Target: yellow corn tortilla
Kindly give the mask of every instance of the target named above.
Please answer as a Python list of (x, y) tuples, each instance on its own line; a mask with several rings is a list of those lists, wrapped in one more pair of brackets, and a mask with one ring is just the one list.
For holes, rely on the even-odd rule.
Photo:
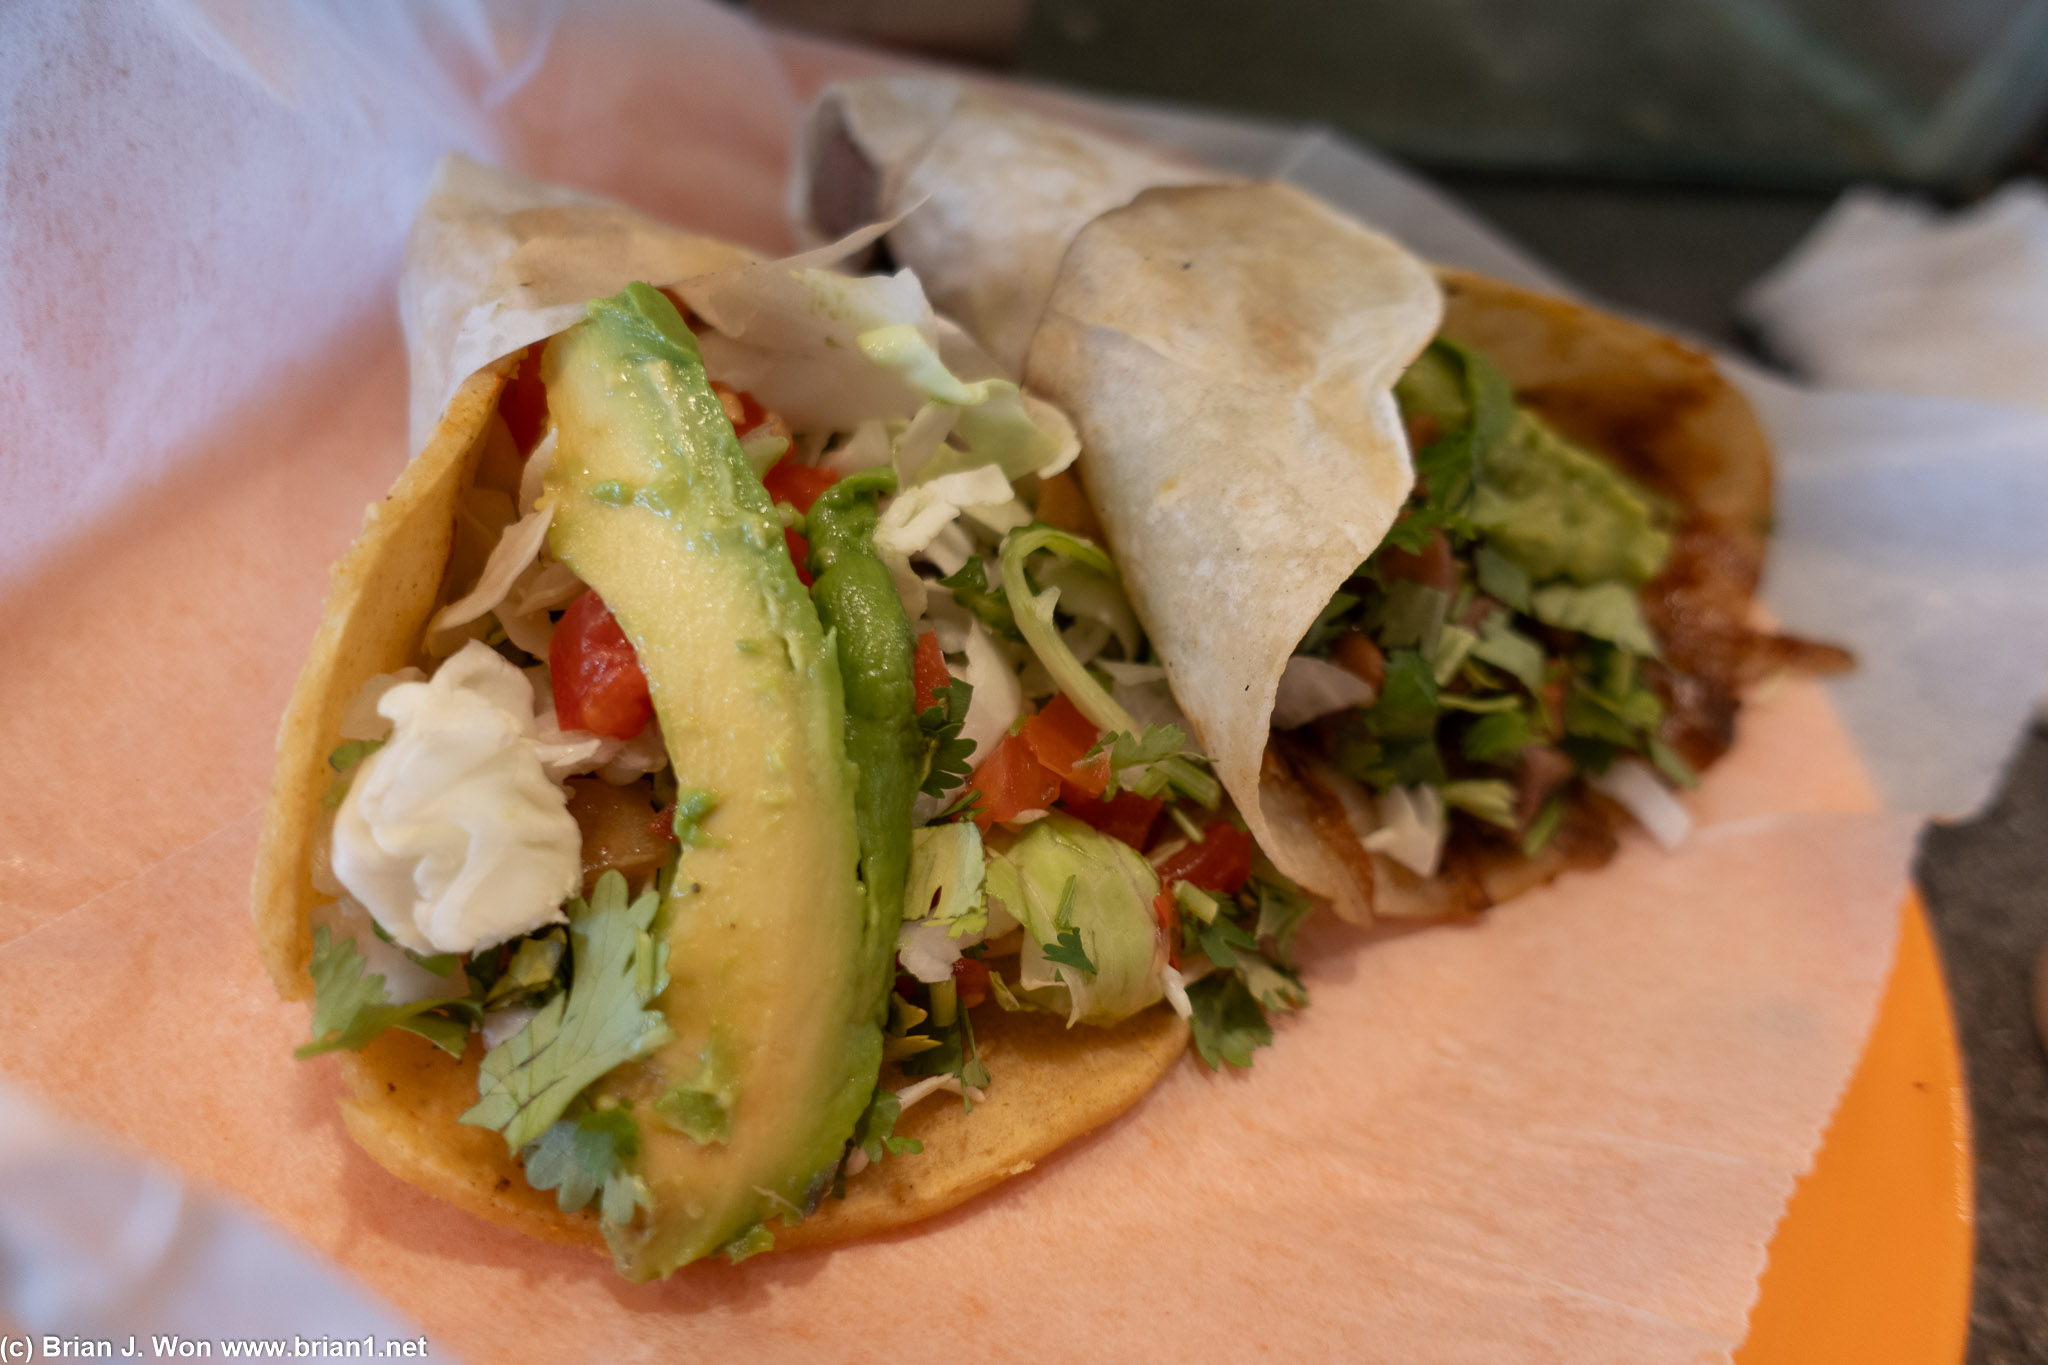
[[(419, 456), (406, 467), (387, 497), (367, 510), (363, 531), (335, 568), (323, 617), (279, 731), (277, 764), (253, 877), (253, 907), (259, 954), (282, 998), (310, 999), (311, 916), (322, 899), (312, 882), (313, 859), (325, 825), (322, 799), (333, 779), (326, 757), (338, 743), (342, 715), (368, 678), (412, 664), (432, 665), (419, 646), (436, 607), (468, 586), (446, 580), (460, 499), (475, 476), (511, 361), (500, 361), (464, 381)], [(1188, 1026), (1160, 1006), (1112, 1030), (1067, 1028), (1051, 1016), (1003, 1014), (990, 1003), (974, 1012), (977, 1041), (994, 1080), (985, 1100), (968, 1115), (954, 1096), (931, 1096), (905, 1114), (895, 1131), (923, 1141), (924, 1152), (889, 1157), (848, 1180), (845, 1200), (829, 1199), (798, 1228), (774, 1230), (778, 1247), (815, 1245), (883, 1232), (935, 1215), (1030, 1167), (1062, 1145), (1112, 1119), (1140, 1098), (1186, 1050)], [(436, 1198), (528, 1235), (605, 1249), (594, 1209), (565, 1215), (551, 1193), (531, 1189), (500, 1134), (456, 1122), (477, 1101), (476, 1070), (485, 1048), (474, 1038), (460, 1063), (415, 1035), (392, 1029), (359, 1053), (338, 1054), (349, 1089), (341, 1110), (351, 1138), (386, 1169)]]

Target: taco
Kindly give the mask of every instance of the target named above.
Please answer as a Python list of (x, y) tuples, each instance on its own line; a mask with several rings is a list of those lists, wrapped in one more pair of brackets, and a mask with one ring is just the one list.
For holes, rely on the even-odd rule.
[[(1754, 629), (1751, 612), (1771, 506), (1769, 452), (1748, 406), (1704, 355), (1635, 323), (1460, 272), (1442, 271), (1442, 312), (1403, 307), (1399, 273), (1380, 277), (1377, 312), (1359, 294), (1363, 262), (1343, 260), (1329, 210), (1289, 187), (1202, 174), (942, 80), (852, 81), (823, 91), (807, 121), (790, 206), (810, 235), (902, 214), (881, 247), (929, 281), (935, 299), (1075, 420), (1084, 450), (1077, 468), (1196, 741), (1277, 868), (1352, 920), (1468, 914), (1574, 868), (1605, 863), (1631, 816), (1666, 842), (1683, 836), (1688, 817), (1672, 793), (1727, 750), (1741, 690), (1781, 667), (1845, 667), (1842, 652)], [(1330, 443), (1324, 431), (1381, 402), (1392, 438)], [(1361, 333), (1374, 336), (1385, 375), (1339, 364)]]
[[(1186, 752), (1163, 675), (1068, 468), (1079, 446), (1063, 414), (1019, 389), (963, 331), (935, 317), (912, 274), (847, 277), (828, 268), (874, 235), (775, 263), (457, 161), (446, 168), (411, 242), (404, 298), (427, 437), (336, 570), (323, 620), (285, 716), (253, 890), (260, 951), (281, 995), (313, 1004), (307, 1055), (341, 1054), (349, 1134), (384, 1167), (452, 1204), (537, 1237), (606, 1246), (627, 1276), (653, 1279), (716, 1250), (732, 1257), (878, 1232), (938, 1213), (1030, 1164), (1133, 1104), (1195, 1039), (1206, 1062), (1245, 1064), (1271, 1010), (1304, 1003), (1287, 953), (1311, 901), (1259, 855), (1202, 759)], [(665, 265), (659, 289), (605, 272)], [(466, 374), (463, 345), (494, 351)]]

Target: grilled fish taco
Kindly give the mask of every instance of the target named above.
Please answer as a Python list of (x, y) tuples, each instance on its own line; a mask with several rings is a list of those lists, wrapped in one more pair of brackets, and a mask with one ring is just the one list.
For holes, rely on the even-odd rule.
[[(1208, 176), (946, 82), (887, 78), (828, 87), (809, 115), (790, 204), (810, 235), (899, 215), (882, 248), (926, 279), (936, 301), (1075, 421), (1083, 445), (1078, 469), (1192, 734), (1277, 868), (1352, 919), (1466, 914), (1615, 851), (1615, 830), (1632, 816), (1669, 842), (1688, 822), (1673, 793), (1728, 748), (1740, 690), (1778, 667), (1843, 667), (1841, 652), (1756, 631), (1750, 617), (1770, 508), (1769, 452), (1746, 404), (1701, 353), (1619, 318), (1454, 271), (1417, 307), (1402, 271), (1350, 252), (1339, 216), (1289, 187)], [(1353, 364), (1359, 339), (1371, 338), (1378, 370)], [(1379, 439), (1329, 439), (1379, 419)]]

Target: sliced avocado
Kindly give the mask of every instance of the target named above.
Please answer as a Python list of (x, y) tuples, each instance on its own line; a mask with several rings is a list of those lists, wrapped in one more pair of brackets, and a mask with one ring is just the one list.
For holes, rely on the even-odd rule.
[(638, 652), (679, 784), (714, 797), (654, 927), (668, 939), (671, 983), (657, 1000), (676, 1037), (646, 1060), (618, 1068), (593, 1087), (593, 1098), (629, 1100), (642, 1118), (642, 1171), (652, 1206), (605, 1232), (622, 1274), (648, 1280), (720, 1248), (756, 1249), (766, 1219), (806, 1214), (824, 1191), (877, 1081), (893, 933), (884, 942), (858, 882), (853, 772), (844, 743), (846, 706), (838, 662), (787, 553), (781, 523), (707, 382), (694, 339), (667, 298), (635, 283), (549, 343), (541, 366), (559, 442), (547, 485), (556, 499), (550, 546), (606, 602)]

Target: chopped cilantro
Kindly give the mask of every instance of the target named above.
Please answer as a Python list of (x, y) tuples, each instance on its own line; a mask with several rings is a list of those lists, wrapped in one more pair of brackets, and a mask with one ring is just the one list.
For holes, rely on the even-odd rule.
[(1218, 898), (1212, 893), (1185, 881), (1174, 883), (1172, 890), (1173, 898), (1183, 913), (1202, 923), (1207, 924), (1215, 920), (1221, 907)]
[(1110, 759), (1110, 780), (1103, 794), (1106, 799), (1125, 789), (1150, 799), (1168, 791), (1212, 808), (1221, 796), (1220, 784), (1205, 769), (1206, 759), (1187, 748), (1184, 732), (1175, 724), (1146, 726), (1139, 735), (1126, 731), (1105, 731), (1084, 756), (1084, 761), (1108, 754)]
[(1532, 857), (1543, 849), (1556, 834), (1565, 813), (1565, 806), (1562, 799), (1553, 798), (1539, 812), (1523, 835), (1520, 848), (1524, 854)]
[(1213, 1071), (1223, 1062), (1242, 1068), (1250, 1067), (1254, 1049), (1271, 1044), (1273, 1032), (1257, 999), (1238, 975), (1217, 973), (1188, 986), (1193, 1041), (1200, 1059)]
[(1253, 957), (1257, 956), (1255, 937), (1226, 916), (1219, 916), (1210, 923), (1189, 926), (1201, 951), (1218, 969), (1229, 970), (1238, 966), (1238, 955), (1241, 950)]
[(1499, 668), (1520, 682), (1532, 696), (1540, 694), (1544, 685), (1547, 666), (1543, 650), (1534, 640), (1511, 627), (1507, 612), (1495, 612), (1482, 621), (1477, 643), (1473, 646), (1472, 657)]
[(577, 1212), (601, 1194), (600, 1212), (607, 1223), (629, 1223), (638, 1207), (651, 1207), (651, 1197), (644, 1183), (632, 1169), (641, 1141), (638, 1125), (625, 1108), (591, 1109), (552, 1124), (524, 1154), (527, 1183), (537, 1190), (556, 1190), (558, 1207), (565, 1212)]
[(884, 1156), (922, 1153), (923, 1147), (918, 1139), (894, 1135), (894, 1128), (901, 1115), (901, 1102), (894, 1092), (878, 1085), (856, 1126), (852, 1142), (853, 1147), (864, 1152), (870, 1164), (881, 1162)]
[(1521, 751), (1537, 740), (1527, 712), (1517, 709), (1483, 716), (1465, 730), (1460, 744), (1465, 758), (1484, 763), (1513, 763)]
[(1699, 786), (1699, 778), (1687, 761), (1660, 738), (1652, 734), (1648, 741), (1647, 751), (1652, 764), (1671, 782), (1682, 789), (1691, 790)]
[(1491, 546), (1481, 544), (1474, 553), (1474, 567), (1480, 591), (1518, 612), (1529, 612), (1531, 583), (1528, 573), (1515, 561)]
[(310, 1041), (294, 1051), (299, 1059), (338, 1049), (359, 1050), (388, 1028), (397, 1027), (418, 1034), (459, 1059), (465, 1049), (467, 1035), (478, 1011), (467, 995), (427, 999), (399, 1005), (389, 1003), (384, 975), (365, 972), (365, 961), (352, 938), (333, 939), (327, 926), (314, 931), (314, 949), (309, 968), (316, 989)]
[(1517, 829), (1519, 824), (1516, 814), (1516, 791), (1512, 784), (1500, 779), (1467, 779), (1442, 783), (1437, 789), (1447, 805), (1462, 810), (1498, 827), (1511, 831)]
[(918, 717), (919, 725), (930, 748), (930, 758), (920, 792), (937, 799), (962, 784), (971, 772), (969, 761), (976, 748), (976, 741), (961, 738), (961, 730), (971, 702), (973, 687), (963, 679), (954, 679), (937, 694), (934, 705), (926, 708)]
[(500, 1132), (515, 1152), (539, 1137), (585, 1088), (616, 1067), (652, 1051), (674, 1036), (661, 1013), (646, 1007), (667, 983), (667, 944), (648, 932), (661, 903), (652, 890), (629, 903), (624, 877), (612, 870), (601, 877), (589, 902), (569, 902), (574, 965), (571, 987), (545, 1004), (524, 1029), (485, 1055), (478, 1075), (479, 1102), (458, 1121)]
[(1383, 737), (1413, 739), (1429, 737), (1433, 732), (1438, 712), (1438, 689), (1430, 663), (1414, 649), (1399, 649), (1388, 653), (1380, 696), (1375, 705), (1365, 713), (1375, 733)]
[(984, 563), (979, 556), (970, 556), (961, 569), (939, 580), (939, 585), (950, 590), (957, 602), (998, 635), (1013, 641), (1022, 640), (1006, 590), (1002, 588), (991, 589), (988, 585)]
[(1314, 901), (1298, 887), (1276, 873), (1270, 876), (1255, 876), (1246, 888), (1256, 899), (1258, 914), (1255, 931), (1256, 938), (1271, 942), (1280, 961), (1285, 964), (1291, 960), (1293, 941), (1300, 927), (1314, 908)]
[(1352, 626), (1347, 614), (1362, 601), (1358, 595), (1338, 591), (1325, 607), (1304, 636), (1296, 652), (1308, 654), (1320, 654)]

